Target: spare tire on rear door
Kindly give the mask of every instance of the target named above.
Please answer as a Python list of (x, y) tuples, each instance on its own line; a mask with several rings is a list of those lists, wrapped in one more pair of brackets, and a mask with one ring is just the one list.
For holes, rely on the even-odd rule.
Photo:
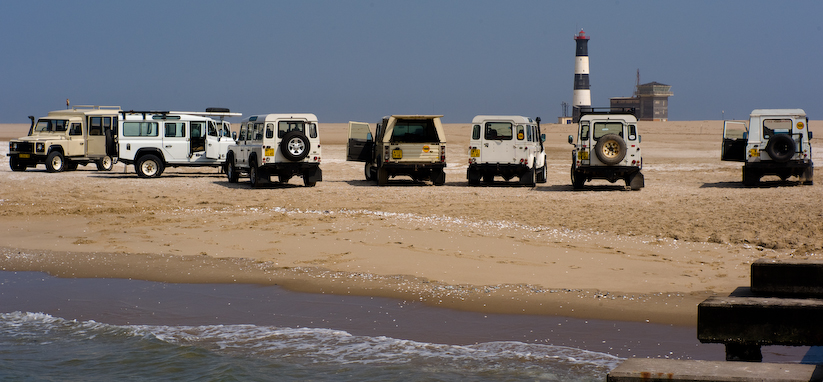
[(614, 165), (620, 163), (624, 158), (627, 152), (627, 147), (625, 142), (618, 134), (607, 134), (599, 138), (595, 146), (595, 153), (598, 159), (603, 163), (607, 165)]
[(299, 131), (291, 131), (284, 135), (280, 144), (280, 148), (281, 152), (286, 159), (290, 161), (299, 161), (308, 156), (310, 145), (309, 140), (306, 135)]
[(796, 145), (794, 140), (790, 135), (784, 134), (777, 134), (770, 138), (766, 146), (766, 152), (775, 162), (788, 162), (794, 155), (796, 151)]

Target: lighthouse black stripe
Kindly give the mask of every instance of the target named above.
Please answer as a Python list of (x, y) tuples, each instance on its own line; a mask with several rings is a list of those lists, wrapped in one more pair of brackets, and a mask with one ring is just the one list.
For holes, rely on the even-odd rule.
[(588, 53), (587, 44), (589, 40), (581, 39), (576, 39), (576, 56), (588, 56)]
[(588, 89), (590, 88), (589, 79), (589, 75), (587, 74), (575, 74), (574, 81), (574, 88), (575, 90), (584, 89)]

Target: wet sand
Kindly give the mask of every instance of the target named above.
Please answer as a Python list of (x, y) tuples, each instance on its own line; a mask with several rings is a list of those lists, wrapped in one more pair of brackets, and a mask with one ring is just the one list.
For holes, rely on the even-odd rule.
[[(765, 177), (763, 187), (748, 189), (740, 185), (740, 164), (719, 161), (722, 121), (641, 122), (646, 188), (637, 192), (626, 191), (622, 183), (595, 181), (579, 192), (572, 191), (569, 176), (571, 146), (565, 140), (575, 127), (567, 125), (546, 125), (549, 181), (534, 188), (513, 186), (468, 187), (465, 179), (469, 124), (446, 125), (449, 142), (446, 186), (439, 187), (398, 179), (383, 189), (363, 180), (362, 164), (345, 161), (345, 124), (321, 124), (324, 181), (313, 188), (302, 187), (300, 179), (251, 190), (246, 183), (231, 184), (215, 169), (168, 169), (160, 179), (141, 179), (119, 163), (112, 172), (97, 172), (91, 166), (60, 174), (47, 174), (42, 166), (19, 174), (0, 167), (0, 270), (41, 270), (64, 277), (112, 277), (175, 282), (277, 284), (295, 291), (389, 297), (476, 312), (559, 316), (695, 326), (696, 305), (709, 295), (724, 294), (749, 283), (749, 264), (759, 258), (819, 258), (823, 247), (821, 186), (802, 186)], [(0, 125), (0, 140), (25, 134), (28, 125)], [(823, 123), (811, 121), (813, 132)]]

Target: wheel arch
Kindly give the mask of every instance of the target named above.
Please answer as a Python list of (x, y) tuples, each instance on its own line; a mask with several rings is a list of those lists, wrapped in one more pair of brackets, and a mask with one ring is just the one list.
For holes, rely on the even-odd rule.
[(151, 154), (157, 156), (163, 163), (165, 166), (166, 162), (164, 155), (161, 150), (154, 148), (145, 148), (138, 150), (134, 157), (134, 162), (138, 162), (143, 156)]

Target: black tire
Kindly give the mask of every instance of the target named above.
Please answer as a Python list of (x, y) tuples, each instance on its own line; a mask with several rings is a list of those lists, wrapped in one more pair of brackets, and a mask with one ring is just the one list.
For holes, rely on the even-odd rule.
[(105, 156), (99, 160), (95, 162), (96, 166), (99, 171), (110, 171), (113, 169), (114, 163), (113, 159), (109, 156)]
[(578, 190), (582, 189), (584, 184), (585, 184), (586, 178), (583, 174), (576, 172), (576, 166), (573, 164), (571, 168), (571, 172), (570, 174), (572, 185), (574, 190)]
[(238, 170), (235, 164), (233, 154), (227, 158), (226, 163), (226, 170), (227, 178), (229, 183), (238, 183), (240, 175)]
[(280, 148), (281, 152), (286, 159), (290, 161), (300, 161), (308, 156), (310, 149), (310, 143), (308, 138), (301, 131), (292, 131), (285, 134), (280, 144)]
[(162, 173), (164, 169), (164, 165), (161, 159), (155, 155), (151, 154), (146, 154), (148, 155), (141, 156), (135, 164), (135, 170), (138, 175), (143, 178), (154, 178), (159, 177)]
[(382, 167), (377, 169), (377, 182), (378, 186), (383, 186), (387, 185), (389, 177), (388, 171)]
[(468, 169), (467, 173), (467, 177), (469, 186), (478, 186), (480, 185), (481, 175), (477, 170), (469, 169)]
[(767, 143), (766, 148), (765, 148), (768, 155), (776, 162), (784, 163), (789, 161), (794, 156), (797, 147), (795, 142), (790, 135), (784, 134), (778, 134), (771, 137)]
[(760, 179), (762, 176), (761, 174), (753, 170), (749, 169), (749, 170), (744, 166), (742, 170), (742, 181), (745, 187), (753, 187), (758, 186)]
[(62, 153), (58, 151), (51, 151), (48, 155), (45, 164), (48, 172), (59, 172), (64, 171), (66, 166), (66, 162), (64, 157)]
[(633, 191), (637, 191), (641, 189), (645, 186), (644, 181), (644, 177), (641, 171), (633, 174), (626, 179), (626, 185)]
[(262, 184), (260, 177), (260, 173), (256, 161), (252, 160), (249, 164), (249, 180), (251, 187), (255, 188)]
[(18, 159), (20, 157), (12, 156), (9, 161), (10, 167), (12, 171), (16, 171), (17, 172), (26, 170), (28, 166), (26, 162), (22, 160)]
[(545, 161), (544, 159), (544, 164), (541, 168), (537, 170), (536, 179), (536, 183), (547, 183), (547, 164), (546, 166)]
[(625, 158), (627, 151), (627, 147), (625, 142), (618, 134), (607, 134), (599, 138), (595, 147), (595, 153), (597, 157), (603, 164), (610, 165), (614, 165), (620, 163)]
[(521, 184), (533, 187), (536, 186), (536, 169), (533, 168), (528, 170), (519, 177), (520, 184)]
[(366, 163), (364, 167), (364, 171), (365, 177), (367, 181), (374, 181), (376, 177), (376, 174), (372, 171), (372, 167), (370, 163)]
[(304, 186), (307, 187), (315, 187), (316, 183), (316, 181), (311, 181), (309, 180), (310, 176), (310, 173), (306, 172), (308, 173), (303, 174), (303, 178)]

